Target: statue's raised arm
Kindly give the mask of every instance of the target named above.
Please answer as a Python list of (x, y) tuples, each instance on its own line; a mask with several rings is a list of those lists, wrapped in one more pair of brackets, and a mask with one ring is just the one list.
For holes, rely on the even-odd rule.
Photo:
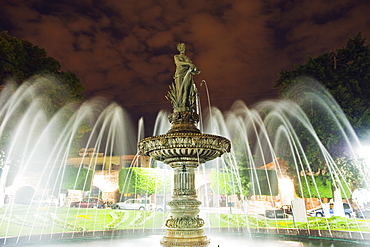
[(175, 112), (182, 111), (193, 111), (195, 108), (197, 91), (194, 83), (193, 76), (199, 74), (200, 72), (192, 62), (185, 54), (185, 50), (186, 48), (184, 43), (178, 43), (177, 48), (180, 53), (174, 56), (174, 61), (176, 65), (176, 69), (174, 77), (174, 81), (170, 87), (170, 90), (167, 95), (166, 98), (170, 100), (173, 106)]

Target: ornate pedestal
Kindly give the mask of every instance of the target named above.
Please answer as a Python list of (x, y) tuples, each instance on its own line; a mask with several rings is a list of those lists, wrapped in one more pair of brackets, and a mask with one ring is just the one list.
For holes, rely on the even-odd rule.
[(230, 140), (219, 136), (203, 134), (197, 129), (196, 125), (199, 120), (199, 116), (196, 112), (197, 96), (198, 92), (194, 83), (192, 76), (201, 73), (185, 54), (185, 44), (181, 43), (177, 46), (180, 54), (174, 56), (176, 67), (176, 71), (174, 76), (174, 80), (167, 95), (167, 99), (171, 101), (174, 111), (169, 117), (171, 128), (166, 134), (147, 138), (140, 141), (138, 145), (140, 154), (149, 156), (156, 160), (162, 161), (171, 166), (174, 170), (174, 183), (173, 200), (168, 203), (170, 207), (171, 216), (166, 222), (167, 231), (164, 237), (161, 241), (162, 246), (168, 247), (183, 246), (206, 246), (210, 243), (203, 230), (204, 222), (198, 215), (201, 202), (196, 199), (195, 180), (194, 168), (207, 161), (212, 160), (226, 152), (230, 152)]
[(194, 186), (195, 176), (193, 167), (185, 166), (177, 166), (174, 171), (174, 183), (173, 200), (168, 203), (171, 209), (171, 216), (166, 222), (167, 231), (165, 236), (161, 241), (162, 246), (170, 247), (171, 246), (207, 246), (210, 242), (205, 235), (203, 229), (201, 229), (204, 225), (204, 221), (198, 216), (200, 203), (196, 198), (196, 192)]
[[(201, 203), (197, 198), (195, 187), (195, 175), (194, 170), (202, 163), (220, 156), (224, 153), (230, 151), (230, 142), (225, 138), (218, 136), (205, 134), (201, 134), (194, 124), (197, 117), (195, 113), (184, 112), (182, 113), (176, 113), (175, 119), (182, 120), (186, 119), (186, 121), (174, 121), (174, 113), (170, 117), (172, 120), (172, 127), (166, 134), (143, 139), (139, 143), (140, 154), (144, 155), (148, 155), (155, 159), (170, 165), (174, 170), (174, 181), (173, 200), (168, 203), (170, 207), (171, 216), (166, 222), (167, 231), (165, 236), (161, 241), (162, 246), (168, 247), (177, 246), (206, 246), (210, 243), (202, 228), (204, 225), (204, 220), (199, 217), (199, 207)], [(178, 116), (188, 116), (185, 118)]]

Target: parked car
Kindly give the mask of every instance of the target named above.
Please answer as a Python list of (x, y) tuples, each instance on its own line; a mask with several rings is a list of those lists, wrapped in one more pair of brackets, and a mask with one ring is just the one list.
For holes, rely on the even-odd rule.
[(50, 195), (52, 196), (42, 196), (44, 197), (39, 196), (35, 196), (31, 201), (33, 205), (44, 206), (57, 206), (58, 204), (58, 198), (55, 198), (57, 197)]
[(159, 206), (155, 206), (157, 205), (150, 203), (150, 200), (148, 199), (129, 199), (123, 202), (118, 202), (112, 205), (112, 209), (116, 209), (135, 210), (162, 211), (164, 210)]
[(79, 208), (104, 208), (104, 203), (101, 199), (93, 197), (89, 197), (91, 198), (86, 198), (81, 201), (76, 202), (72, 202), (70, 205), (70, 207)]
[(284, 210), (282, 209), (275, 209), (271, 210), (265, 210), (265, 217), (270, 218), (286, 218), (288, 217)]
[[(309, 216), (316, 217), (324, 217), (324, 209), (323, 211), (322, 207), (320, 207), (313, 210), (311, 210), (308, 212)], [(343, 203), (344, 212), (345, 216), (349, 218), (354, 217), (354, 213), (351, 206), (347, 203)], [(329, 208), (330, 206), (329, 213), (330, 211), (330, 216), (333, 216), (334, 214), (334, 204), (332, 203), (330, 203)]]
[(370, 219), (370, 208), (367, 208), (363, 209), (359, 209), (356, 213), (356, 217), (359, 218), (363, 218)]

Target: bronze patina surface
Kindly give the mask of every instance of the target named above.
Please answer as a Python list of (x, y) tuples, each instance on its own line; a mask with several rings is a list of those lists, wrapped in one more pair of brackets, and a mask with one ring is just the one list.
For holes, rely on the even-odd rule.
[(195, 186), (195, 174), (194, 170), (201, 164), (205, 162), (216, 158), (227, 152), (230, 152), (231, 145), (229, 140), (220, 136), (206, 134), (202, 134), (197, 127), (199, 116), (196, 112), (196, 104), (198, 92), (192, 76), (199, 74), (200, 72), (185, 54), (185, 44), (181, 43), (177, 46), (180, 53), (174, 56), (176, 67), (175, 77), (166, 98), (172, 102), (173, 112), (169, 117), (171, 128), (166, 134), (145, 138), (138, 143), (139, 151), (139, 155), (146, 155), (156, 160), (161, 161), (171, 166), (174, 170), (174, 187), (172, 199), (168, 204), (170, 207), (171, 216), (166, 222), (166, 233), (161, 241), (161, 245), (166, 247), (185, 246), (207, 246), (210, 242), (203, 230), (204, 222), (199, 216), (201, 202), (197, 200), (197, 196)]

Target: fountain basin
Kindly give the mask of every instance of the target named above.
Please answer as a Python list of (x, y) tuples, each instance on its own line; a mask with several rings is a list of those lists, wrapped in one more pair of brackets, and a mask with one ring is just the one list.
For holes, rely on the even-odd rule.
[[(361, 237), (355, 233), (352, 239), (341, 239), (335, 238), (340, 236), (345, 237), (349, 237), (348, 232), (332, 231), (322, 231), (319, 233), (315, 230), (306, 235), (305, 234), (297, 235), (297, 231), (287, 229), (280, 231), (276, 231), (276, 229), (254, 229), (252, 228), (250, 232), (245, 229), (236, 228), (222, 229), (215, 229), (204, 229), (211, 240), (210, 247), (239, 246), (248, 246), (257, 245), (261, 247), (299, 246), (316, 247), (330, 247), (367, 246), (370, 242), (370, 234), (363, 234)], [(1, 245), (12, 246), (44, 246), (42, 247), (63, 246), (75, 247), (87, 246), (91, 247), (98, 246), (111, 246), (138, 247), (151, 245), (158, 246), (158, 243), (164, 231), (163, 229), (138, 229), (134, 230), (113, 230), (78, 233), (51, 234), (27, 236), (8, 238), (5, 245), (2, 238)], [(360, 237), (360, 239), (355, 238)]]
[(183, 133), (179, 132), (177, 133), (169, 133), (152, 137), (149, 137), (141, 140), (138, 144), (141, 155), (145, 155), (168, 164), (176, 162), (195, 163), (199, 164), (219, 157), (226, 152), (230, 152), (231, 145), (229, 140), (223, 137), (208, 134), (194, 133)]

